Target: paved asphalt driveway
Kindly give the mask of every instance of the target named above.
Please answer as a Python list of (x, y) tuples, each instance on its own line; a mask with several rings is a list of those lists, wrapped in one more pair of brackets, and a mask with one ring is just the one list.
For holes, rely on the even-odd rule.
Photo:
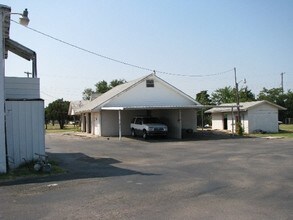
[(46, 147), (50, 157), (60, 161), (60, 165), (69, 171), (65, 174), (37, 179), (28, 179), (24, 181), (0, 182), (0, 219), (293, 219), (293, 141), (284, 139), (270, 140), (257, 138), (200, 140), (177, 141), (161, 140), (145, 141), (141, 139), (133, 139), (123, 138), (121, 142), (114, 138), (95, 138), (56, 134), (47, 134), (46, 139)]

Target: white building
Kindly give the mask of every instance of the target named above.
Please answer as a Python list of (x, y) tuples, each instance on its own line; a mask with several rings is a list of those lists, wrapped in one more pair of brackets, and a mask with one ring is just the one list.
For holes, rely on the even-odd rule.
[(133, 117), (138, 116), (152, 116), (160, 118), (168, 127), (168, 136), (175, 138), (182, 138), (182, 131), (187, 130), (191, 130), (196, 131), (197, 123), (197, 116), (196, 118), (197, 109), (201, 108), (202, 106), (192, 98), (176, 88), (155, 75), (156, 74), (151, 74), (115, 87), (109, 91), (101, 95), (89, 103), (74, 111), (81, 116), (81, 130), (88, 133), (99, 136), (122, 136), (131, 134), (130, 127), (130, 123)]
[[(253, 102), (246, 102), (240, 103), (240, 113), (241, 123), (244, 129), (244, 133), (252, 133), (255, 131), (263, 131), (267, 132), (274, 133), (278, 132), (279, 127), (278, 126), (278, 110), (286, 110), (285, 108), (270, 102), (266, 101), (255, 101)], [(220, 107), (223, 106), (236, 105), (233, 103), (228, 104), (223, 104), (219, 106), (219, 108), (216, 107), (209, 110), (205, 111), (205, 113), (212, 113), (212, 129), (216, 130), (220, 130), (235, 131), (235, 120), (238, 120), (237, 109), (236, 107), (232, 108), (233, 107)]]

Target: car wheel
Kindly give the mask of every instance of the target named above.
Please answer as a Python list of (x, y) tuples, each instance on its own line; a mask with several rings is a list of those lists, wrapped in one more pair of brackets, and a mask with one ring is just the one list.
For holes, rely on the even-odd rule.
[(143, 138), (146, 139), (147, 138), (147, 134), (146, 130), (143, 130)]
[(131, 131), (131, 136), (134, 137), (136, 136), (135, 131), (133, 128)]

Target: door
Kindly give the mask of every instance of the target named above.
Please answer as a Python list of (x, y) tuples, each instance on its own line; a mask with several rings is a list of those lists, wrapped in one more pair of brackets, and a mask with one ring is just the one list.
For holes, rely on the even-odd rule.
[(226, 130), (228, 129), (228, 119), (227, 114), (224, 114), (223, 117), (223, 129)]

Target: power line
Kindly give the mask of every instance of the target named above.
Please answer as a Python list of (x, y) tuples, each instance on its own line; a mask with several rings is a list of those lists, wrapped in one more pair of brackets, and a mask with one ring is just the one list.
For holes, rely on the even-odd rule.
[(49, 97), (56, 99), (61, 99), (56, 97), (55, 97), (46, 93), (42, 91), (40, 91), (41, 93)]
[[(94, 55), (111, 61), (139, 69), (149, 71), (151, 72), (154, 71), (154, 69), (137, 65), (133, 64), (123, 61), (107, 56), (94, 52), (71, 43), (65, 41), (48, 34), (45, 33), (33, 28), (26, 26), (24, 27), (26, 28), (37, 33), (54, 40), (77, 49), (88, 53)], [(210, 74), (204, 75), (206, 74), (189, 74), (191, 75), (185, 74), (180, 74), (168, 72), (163, 71), (155, 70), (155, 72), (158, 73), (175, 76), (188, 77), (206, 77), (220, 75), (233, 71), (234, 70), (233, 68), (222, 72), (221, 72)], [(19, 23), (12, 19), (11, 20), (11, 21), (19, 25), (21, 25)]]

